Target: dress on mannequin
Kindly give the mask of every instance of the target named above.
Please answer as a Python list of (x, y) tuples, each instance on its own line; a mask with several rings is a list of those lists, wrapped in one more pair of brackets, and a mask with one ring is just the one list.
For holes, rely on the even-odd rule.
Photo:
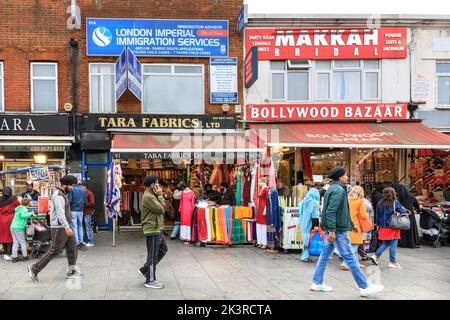
[(298, 205), (305, 197), (308, 191), (308, 187), (304, 185), (301, 183), (299, 183), (296, 187), (296, 204)]
[(179, 212), (180, 210), (180, 219), (181, 217), (180, 226), (180, 239), (186, 241), (190, 241), (191, 239), (192, 222), (195, 205), (195, 193), (188, 188), (187, 188), (181, 193), (180, 207)]
[(264, 215), (266, 209), (268, 196), (270, 189), (267, 185), (263, 187), (258, 195), (259, 202), (258, 203), (258, 211), (256, 224), (257, 230), (257, 244), (266, 247), (267, 245), (267, 224), (266, 215)]

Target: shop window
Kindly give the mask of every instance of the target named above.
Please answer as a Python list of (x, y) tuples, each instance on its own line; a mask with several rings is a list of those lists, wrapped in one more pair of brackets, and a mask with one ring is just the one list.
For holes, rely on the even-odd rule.
[(58, 112), (58, 102), (57, 73), (57, 63), (31, 63), (31, 110), (34, 112)]
[(204, 113), (204, 69), (203, 65), (145, 64), (143, 67), (143, 104), (142, 102), (143, 113), (164, 113), (187, 114), (199, 114)]
[(114, 63), (92, 63), (89, 65), (90, 85), (90, 113), (112, 113), (116, 112), (115, 85), (115, 78)]
[(0, 112), (4, 111), (4, 83), (3, 66), (3, 62), (0, 61)]
[(309, 62), (301, 61), (271, 61), (271, 100), (298, 101), (309, 101), (309, 71), (310, 67)]
[(439, 62), (436, 64), (437, 92), (437, 105), (450, 107), (450, 62)]

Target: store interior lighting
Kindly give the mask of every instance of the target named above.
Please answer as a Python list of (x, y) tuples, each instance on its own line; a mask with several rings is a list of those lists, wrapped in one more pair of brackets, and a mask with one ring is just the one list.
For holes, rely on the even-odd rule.
[(34, 155), (34, 162), (38, 164), (46, 164), (47, 162), (47, 157), (46, 155), (38, 154), (36, 155)]
[(4, 155), (0, 155), (0, 161), (4, 161), (5, 160), (5, 156)]

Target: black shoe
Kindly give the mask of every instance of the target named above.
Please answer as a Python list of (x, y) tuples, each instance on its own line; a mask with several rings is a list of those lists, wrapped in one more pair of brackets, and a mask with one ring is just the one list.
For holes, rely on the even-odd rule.
[(82, 245), (79, 245), (77, 248), (77, 249), (82, 251), (83, 250), (86, 248)]
[(37, 275), (38, 274), (36, 274), (32, 271), (32, 267), (30, 264), (27, 269), (28, 269), (28, 273), (30, 277), (33, 280), (31, 281), (37, 282), (39, 281)]
[(19, 262), (23, 260), (22, 259), (18, 257), (14, 258), (10, 261), (13, 263)]
[(22, 257), (22, 261), (28, 261), (29, 259), (27, 255), (26, 257)]
[(177, 238), (175, 237), (171, 237), (170, 240), (175, 240)]

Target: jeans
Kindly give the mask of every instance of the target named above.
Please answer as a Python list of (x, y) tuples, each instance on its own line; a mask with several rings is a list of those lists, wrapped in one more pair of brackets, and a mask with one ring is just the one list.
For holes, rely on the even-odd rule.
[(147, 254), (147, 260), (143, 267), (140, 268), (140, 270), (146, 277), (146, 282), (151, 282), (156, 281), (156, 266), (162, 259), (165, 255), (167, 253), (168, 249), (164, 235), (162, 234), (156, 235), (146, 236)]
[(175, 238), (179, 235), (180, 227), (180, 222), (175, 222), (175, 223), (171, 236), (171, 238)]
[(11, 231), (11, 232), (13, 239), (12, 254), (12, 258), (17, 258), (18, 256), (18, 250), (20, 246), (22, 253), (22, 257), (27, 257), (27, 246), (25, 232), (23, 231)]
[[(356, 244), (352, 244), (351, 247), (352, 247), (352, 251), (358, 259), (357, 252), (358, 254), (358, 245)], [(341, 265), (342, 266), (347, 267), (347, 265), (344, 260)]]
[(378, 259), (389, 246), (390, 259), (390, 262), (393, 263), (397, 262), (396, 258), (398, 242), (398, 239), (393, 239), (395, 240), (391, 240), (383, 241), (381, 245), (377, 250), (375, 253), (375, 254)]
[(76, 245), (78, 246), (82, 244), (83, 242), (83, 212), (80, 212), (72, 211), (72, 217), (71, 228), (72, 228), (75, 235)]
[(319, 285), (323, 284), (324, 275), (327, 263), (333, 254), (335, 246), (338, 250), (340, 255), (344, 260), (347, 264), (359, 288), (364, 289), (368, 287), (368, 284), (365, 276), (361, 270), (359, 264), (358, 260), (353, 252), (348, 234), (348, 232), (336, 232), (336, 238), (334, 243), (328, 243), (328, 232), (326, 232), (325, 237), (325, 241), (323, 249), (316, 266), (315, 275), (314, 273), (313, 282), (314, 284)]
[(89, 214), (84, 216), (84, 220), (86, 229), (86, 235), (87, 241), (89, 244), (93, 244), (94, 242), (94, 237), (92, 225), (92, 215)]

